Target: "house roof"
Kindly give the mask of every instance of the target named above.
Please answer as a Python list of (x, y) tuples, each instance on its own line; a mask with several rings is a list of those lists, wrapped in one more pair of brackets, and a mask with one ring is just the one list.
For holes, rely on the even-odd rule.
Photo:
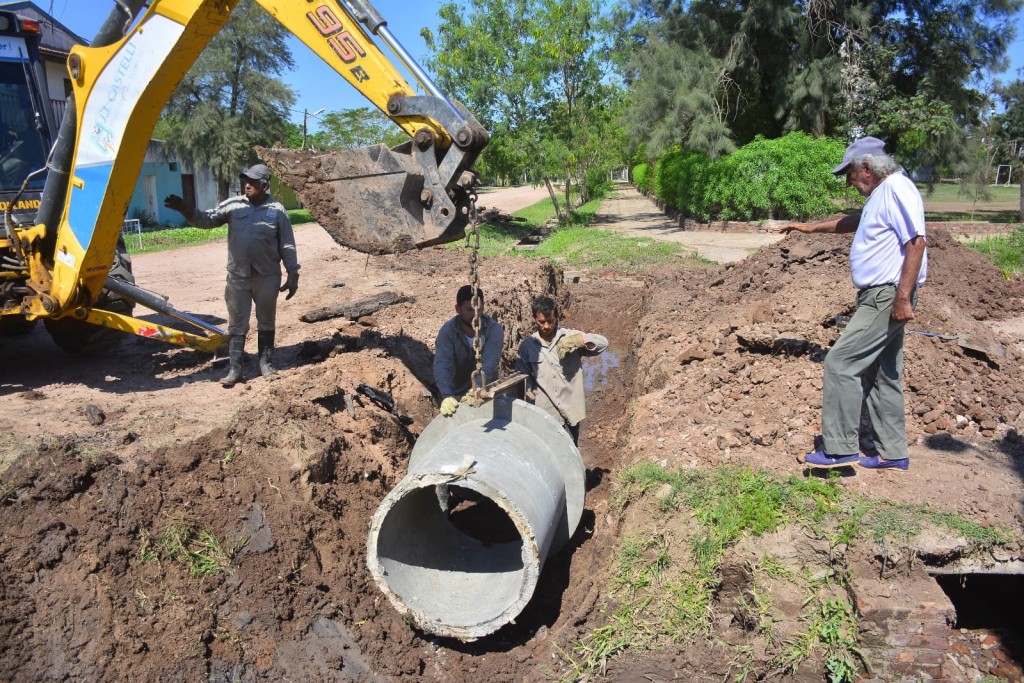
[(0, 2), (0, 9), (11, 11), (39, 22), (41, 31), (40, 52), (45, 56), (52, 56), (62, 60), (66, 59), (72, 47), (76, 45), (87, 45), (89, 42), (73, 32), (29, 0), (21, 0), (12, 2)]

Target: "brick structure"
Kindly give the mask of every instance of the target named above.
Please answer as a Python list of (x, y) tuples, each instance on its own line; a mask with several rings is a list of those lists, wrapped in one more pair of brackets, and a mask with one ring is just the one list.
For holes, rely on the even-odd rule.
[(945, 656), (950, 646), (951, 629), (956, 617), (954, 606), (938, 584), (919, 564), (893, 580), (878, 576), (877, 565), (874, 572), (858, 572), (850, 585), (859, 621), (858, 643), (871, 668), (861, 680), (891, 683), (906, 681), (960, 681), (960, 670)]

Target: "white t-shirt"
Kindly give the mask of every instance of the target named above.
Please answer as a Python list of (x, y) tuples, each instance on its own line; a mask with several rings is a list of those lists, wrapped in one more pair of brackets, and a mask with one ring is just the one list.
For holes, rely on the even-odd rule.
[[(850, 252), (850, 264), (853, 283), (858, 289), (889, 284), (899, 284), (907, 243), (916, 236), (925, 236), (923, 201), (920, 194), (913, 182), (902, 173), (892, 173), (869, 196), (863, 209)], [(917, 282), (917, 286), (925, 282), (927, 268), (927, 249), (923, 256)]]

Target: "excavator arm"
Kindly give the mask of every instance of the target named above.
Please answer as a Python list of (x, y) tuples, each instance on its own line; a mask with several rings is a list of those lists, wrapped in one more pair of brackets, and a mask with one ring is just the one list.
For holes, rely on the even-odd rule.
[[(28, 248), (29, 295), (22, 306), (26, 316), (58, 318), (65, 316), (140, 333), (140, 321), (91, 309), (107, 282), (122, 224), (152, 131), (166, 102), (205, 46), (223, 28), (238, 0), (151, 0), (140, 19), (145, 0), (120, 0), (91, 47), (74, 47), (68, 61), (74, 95), (57, 136), (35, 226), (18, 231), (14, 241)], [(392, 150), (382, 146), (325, 154), (261, 148), (257, 152), (300, 197), (337, 242), (367, 253), (388, 253), (460, 239), (469, 220), (475, 177), (469, 169), (489, 139), (487, 133), (466, 109), (444, 96), (394, 39), (383, 19), (366, 0), (255, 0), (412, 137), (409, 142)], [(370, 37), (371, 32), (385, 42), (429, 94), (419, 96)], [(161, 330), (158, 337), (203, 349), (210, 343)]]

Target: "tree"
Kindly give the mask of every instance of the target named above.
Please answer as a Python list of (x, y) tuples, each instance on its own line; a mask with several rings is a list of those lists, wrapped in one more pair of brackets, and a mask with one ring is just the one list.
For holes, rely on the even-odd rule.
[(855, 0), (839, 3), (829, 0), (743, 0), (739, 2), (634, 0), (619, 15), (619, 34), (634, 38), (620, 40), (617, 60), (630, 87), (631, 105), (627, 119), (634, 140), (646, 144), (650, 155), (673, 144), (716, 156), (761, 135), (772, 138), (793, 130), (848, 138), (870, 132), (896, 145), (898, 154), (934, 168), (951, 168), (974, 154), (964, 135), (978, 122), (979, 106), (985, 97), (974, 87), (985, 69), (1001, 66), (1014, 32), (1012, 21), (1023, 0)]
[(422, 35), (431, 54), (427, 63), (442, 90), (456, 95), (491, 133), (491, 142), (477, 162), (478, 170), (495, 180), (521, 177), (529, 173), (531, 160), (537, 159), (538, 132), (544, 72), (530, 38), (535, 31), (533, 17), (535, 0), (481, 0), (469, 8), (450, 1), (439, 9), (440, 20), (437, 34), (425, 29)]
[(432, 54), (429, 64), (443, 90), (457, 94), (493, 136), (478, 165), (496, 178), (538, 177), (563, 179), (568, 199), (572, 185), (584, 178), (586, 167), (601, 155), (592, 147), (582, 148), (581, 143), (602, 144), (601, 136), (582, 132), (600, 121), (610, 121), (602, 112), (609, 106), (614, 88), (609, 87), (600, 57), (607, 27), (601, 16), (598, 0), (484, 0), (471, 4), (448, 3), (439, 10), (442, 19), (437, 34), (425, 30), (424, 37)]
[(251, 0), (241, 0), (223, 30), (215, 36), (185, 77), (167, 105), (161, 127), (173, 152), (189, 161), (206, 165), (217, 180), (219, 198), (224, 199), (240, 171), (255, 160), (253, 146), (270, 145), (286, 136), (286, 112), (295, 99), (292, 89), (274, 77), (295, 66), (285, 40), (289, 34), (281, 25)]
[(1018, 72), (1018, 78), (1007, 84), (998, 84), (993, 91), (1002, 106), (1002, 112), (992, 119), (994, 141), (1001, 153), (997, 158), (997, 162), (1006, 163), (1018, 168), (1020, 187), (1019, 211), (1020, 219), (1024, 222), (1024, 82)]
[(382, 143), (390, 148), (409, 140), (409, 136), (390, 119), (378, 110), (367, 107), (328, 112), (321, 118), (320, 125), (321, 130), (312, 137), (312, 146), (317, 149), (347, 150)]

